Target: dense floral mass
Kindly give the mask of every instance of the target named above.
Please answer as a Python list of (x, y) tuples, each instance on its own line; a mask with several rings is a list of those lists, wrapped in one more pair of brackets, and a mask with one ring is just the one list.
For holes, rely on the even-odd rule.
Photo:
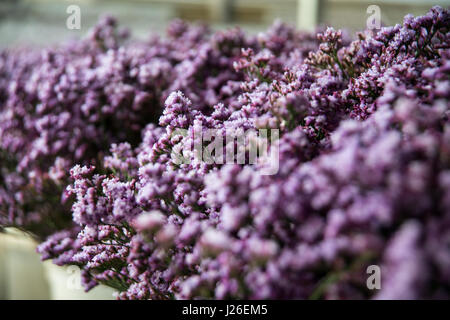
[[(236, 29), (211, 34), (203, 27), (176, 21), (169, 27), (167, 38), (152, 37), (148, 42), (127, 42), (111, 18), (100, 22), (88, 39), (45, 51), (5, 51), (0, 56), (0, 224), (15, 225), (48, 237), (38, 248), (44, 259), (53, 259), (57, 265), (78, 265), (81, 269), (86, 290), (102, 283), (117, 289), (119, 299), (187, 299), (191, 298), (240, 299), (387, 299), (450, 298), (450, 11), (436, 6), (422, 17), (406, 16), (402, 25), (359, 33), (354, 41), (332, 27), (319, 31), (317, 37), (279, 23), (255, 37)], [(222, 164), (198, 161), (194, 151), (182, 154), (192, 161), (178, 164), (172, 152), (195, 144), (196, 130), (214, 129), (222, 133), (261, 128), (280, 130), (280, 138), (270, 143), (279, 150), (279, 171), (271, 176), (259, 174), (265, 164)], [(370, 290), (366, 285), (368, 265), (380, 265), (382, 272), (382, 290)], [(177, 134), (181, 127), (187, 134)]]

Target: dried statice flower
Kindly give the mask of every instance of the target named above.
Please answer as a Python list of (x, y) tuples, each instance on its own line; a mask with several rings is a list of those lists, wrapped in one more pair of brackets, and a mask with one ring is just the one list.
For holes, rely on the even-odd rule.
[[(236, 299), (448, 299), (450, 295), (450, 199), (449, 48), (449, 11), (435, 6), (423, 17), (406, 17), (403, 24), (373, 32), (360, 33), (357, 40), (350, 42), (338, 31), (328, 28), (315, 39), (278, 23), (267, 32), (250, 38), (237, 29), (213, 35), (209, 43), (201, 32), (178, 21), (168, 30), (183, 49), (170, 54), (173, 60), (185, 59), (174, 67), (182, 75), (167, 88), (159, 121), (143, 128), (141, 143), (113, 144), (109, 155), (100, 160), (96, 167), (81, 162), (70, 171), (74, 181), (67, 189), (67, 198), (74, 197), (73, 218), (78, 228), (52, 235), (38, 247), (44, 258), (55, 258), (57, 263), (80, 265), (87, 290), (99, 282), (117, 288), (119, 299), (188, 299), (193, 298)], [(221, 133), (260, 128), (280, 130), (280, 138), (269, 147), (279, 147), (279, 171), (272, 175), (261, 175), (259, 171), (268, 164), (223, 164), (198, 161), (195, 150), (189, 149), (182, 155), (190, 161), (179, 164), (171, 153), (185, 146), (195, 146), (197, 130), (214, 129)], [(368, 265), (378, 265), (382, 269), (381, 290), (370, 290), (366, 285)], [(184, 78), (197, 72), (202, 77), (211, 72), (212, 76), (200, 83)], [(56, 178), (63, 162), (59, 159), (52, 171)], [(20, 177), (9, 176), (8, 184), (20, 183)], [(177, 134), (179, 128), (186, 130), (187, 135)], [(159, 69), (151, 67), (144, 74)], [(192, 45), (192, 51), (183, 50)]]
[[(243, 79), (242, 75), (234, 71), (233, 62), (239, 58), (241, 47), (256, 46), (254, 37), (247, 37), (238, 29), (228, 32), (211, 34), (202, 26), (192, 26), (177, 20), (168, 29), (168, 38), (152, 37), (147, 41), (137, 42), (127, 40), (127, 36), (113, 18), (105, 17), (93, 28), (85, 39), (43, 49), (32, 48), (4, 50), (0, 54), (0, 224), (4, 226), (15, 226), (32, 232), (41, 239), (48, 235), (71, 225), (70, 208), (73, 200), (65, 196), (64, 189), (70, 182), (69, 170), (76, 164), (113, 167), (139, 143), (142, 129), (150, 123), (157, 123), (167, 97), (175, 90), (182, 90), (195, 103), (197, 108), (209, 113), (218, 101), (229, 102), (240, 92), (239, 81)], [(102, 160), (112, 145), (113, 153), (117, 147), (117, 156)], [(132, 170), (133, 163), (121, 163), (121, 171)]]

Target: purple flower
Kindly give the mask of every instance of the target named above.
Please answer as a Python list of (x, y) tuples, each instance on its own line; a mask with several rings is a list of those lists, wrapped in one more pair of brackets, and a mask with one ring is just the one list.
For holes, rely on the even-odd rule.
[[(65, 188), (65, 205), (70, 205), (74, 223), (67, 230), (51, 235), (38, 249), (45, 259), (54, 259), (57, 264), (73, 264), (81, 266), (86, 289), (100, 283), (116, 288), (120, 299), (398, 299), (449, 298), (450, 170), (449, 78), (449, 11), (435, 6), (423, 17), (406, 16), (404, 24), (361, 33), (351, 42), (343, 32), (328, 28), (317, 35), (301, 33), (278, 22), (266, 32), (254, 37), (236, 29), (210, 34), (204, 28), (176, 21), (169, 27), (168, 39), (152, 38), (151, 42), (124, 44), (108, 19), (93, 31), (92, 38), (49, 52), (43, 57), (27, 52), (0, 54), (0, 126), (0, 206), (3, 220), (25, 225), (29, 220), (40, 226), (43, 208), (49, 208), (47, 178)], [(199, 161), (192, 147), (198, 142), (198, 130), (215, 129), (221, 133), (252, 129), (280, 129), (280, 139), (269, 144), (279, 146), (279, 171), (271, 176), (259, 174), (266, 164), (224, 164)], [(381, 267), (381, 291), (371, 290), (366, 286), (368, 265)], [(183, 149), (187, 163), (178, 163), (171, 153)], [(64, 179), (63, 171), (72, 166), (71, 179)], [(180, 128), (187, 130), (185, 135), (175, 133)]]

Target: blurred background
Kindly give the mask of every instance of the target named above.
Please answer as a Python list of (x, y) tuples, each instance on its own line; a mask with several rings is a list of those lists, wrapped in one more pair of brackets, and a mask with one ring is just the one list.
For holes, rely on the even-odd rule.
[[(129, 28), (135, 38), (146, 38), (150, 32), (163, 33), (171, 19), (180, 18), (190, 21), (203, 21), (209, 23), (213, 29), (221, 29), (238, 25), (247, 32), (256, 33), (266, 29), (276, 19), (295, 25), (300, 29), (311, 30), (317, 25), (327, 25), (354, 31), (366, 28), (366, 21), (370, 15), (367, 11), (369, 6), (376, 5), (380, 8), (381, 25), (391, 25), (401, 22), (405, 14), (421, 15), (427, 12), (433, 5), (450, 6), (450, 0), (266, 0), (68, 0), (0, 0), (0, 48), (28, 45), (43, 46), (60, 42), (65, 39), (82, 36), (95, 24), (99, 16), (107, 13), (117, 17), (121, 25)], [(0, 233), (0, 299), (112, 299), (112, 291), (107, 288), (97, 288), (88, 294), (83, 293), (79, 281), (79, 270), (59, 268), (48, 262), (41, 263), (35, 251), (36, 243), (28, 236), (15, 230), (10, 230), (5, 234)], [(71, 5), (78, 5), (81, 15), (81, 28), (72, 30), (66, 27), (66, 22), (71, 13), (67, 13), (67, 8)]]
[[(0, 0), (0, 46), (5, 47), (18, 44), (32, 44), (43, 45), (57, 42), (68, 37), (75, 37), (84, 34), (97, 20), (99, 15), (109, 13), (117, 17), (122, 25), (128, 27), (136, 38), (145, 38), (149, 31), (162, 33), (170, 20), (177, 17), (190, 21), (207, 21), (214, 29), (237, 25), (249, 32), (256, 32), (266, 29), (276, 18), (295, 25), (302, 29), (311, 29), (318, 24), (330, 25), (336, 28), (346, 28), (352, 31), (364, 29), (368, 17), (367, 8), (371, 5), (379, 5), (383, 25), (391, 25), (401, 22), (405, 14), (421, 15), (434, 5), (449, 6), (450, 0), (287, 0)], [(69, 15), (66, 11), (67, 7), (74, 4), (78, 5), (81, 12), (81, 30), (69, 30), (66, 26), (66, 20)]]

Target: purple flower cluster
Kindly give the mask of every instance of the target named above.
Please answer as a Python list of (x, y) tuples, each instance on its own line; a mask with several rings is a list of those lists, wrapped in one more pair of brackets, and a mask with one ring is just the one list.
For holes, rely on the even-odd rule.
[[(242, 75), (234, 71), (233, 63), (239, 59), (241, 47), (257, 46), (254, 38), (247, 38), (238, 30), (211, 35), (204, 26), (190, 26), (180, 21), (175, 21), (169, 26), (166, 38), (152, 36), (148, 41), (134, 42), (127, 39), (127, 33), (119, 28), (113, 18), (105, 17), (91, 31), (86, 39), (72, 42), (52, 48), (40, 49), (31, 48), (3, 50), (0, 54), (0, 226), (16, 226), (32, 232), (41, 238), (72, 225), (70, 211), (72, 200), (64, 197), (63, 192), (70, 181), (69, 169), (77, 164), (102, 166), (103, 159), (112, 144), (127, 141), (134, 148), (140, 143), (142, 129), (149, 123), (157, 123), (165, 100), (174, 90), (182, 90), (201, 110), (210, 108), (221, 101), (227, 103), (239, 94)], [(291, 34), (291, 42), (300, 41), (301, 35)]]
[[(180, 299), (203, 298), (229, 299), (387, 299), (450, 298), (450, 11), (435, 6), (423, 17), (406, 16), (403, 25), (358, 34), (358, 40), (351, 41), (339, 31), (329, 28), (315, 36), (301, 33), (279, 23), (256, 37), (248, 36), (236, 29), (207, 36), (201, 27), (190, 27), (178, 20), (169, 29), (169, 40), (156, 40), (124, 47), (111, 40), (100, 43), (113, 47), (102, 55), (130, 56), (134, 66), (117, 70), (125, 83), (136, 68), (139, 79), (149, 79), (154, 107), (149, 109), (160, 117), (152, 123), (129, 105), (113, 110), (119, 129), (109, 122), (103, 124), (101, 134), (112, 130), (116, 135), (105, 140), (111, 143), (110, 154), (86, 161), (82, 158), (60, 157), (47, 168), (49, 177), (60, 177), (61, 168), (77, 163), (70, 171), (73, 181), (64, 192), (64, 199), (71, 199), (74, 226), (51, 235), (37, 250), (46, 258), (60, 265), (78, 265), (81, 269), (86, 290), (100, 283), (116, 288), (120, 299)], [(221, 164), (199, 161), (194, 151), (183, 147), (195, 145), (196, 131), (214, 129), (224, 134), (244, 129), (280, 129), (280, 138), (269, 145), (279, 150), (279, 171), (273, 175), (261, 175), (260, 171), (268, 163), (246, 164)], [(366, 285), (368, 265), (378, 265), (381, 269), (381, 290), (371, 290)], [(121, 135), (134, 125), (143, 128), (141, 143)], [(21, 141), (11, 120), (8, 129), (0, 131), (10, 142)], [(180, 164), (173, 156), (173, 151), (182, 150), (189, 162)], [(141, 84), (134, 79), (131, 96), (136, 97)], [(86, 99), (92, 89), (86, 86), (78, 99)], [(53, 124), (48, 128), (63, 133), (68, 123), (59, 127)], [(0, 97), (8, 102), (12, 95), (3, 88)], [(2, 107), (0, 121), (14, 108)], [(0, 199), (8, 199), (8, 188), (0, 189)], [(102, 35), (110, 32), (99, 27), (95, 34)], [(80, 125), (89, 127), (91, 123), (84, 118)], [(34, 68), (28, 66), (24, 72), (32, 75)], [(16, 106), (25, 116), (30, 112)], [(6, 61), (18, 59), (6, 54)], [(6, 78), (4, 86), (15, 81)]]

